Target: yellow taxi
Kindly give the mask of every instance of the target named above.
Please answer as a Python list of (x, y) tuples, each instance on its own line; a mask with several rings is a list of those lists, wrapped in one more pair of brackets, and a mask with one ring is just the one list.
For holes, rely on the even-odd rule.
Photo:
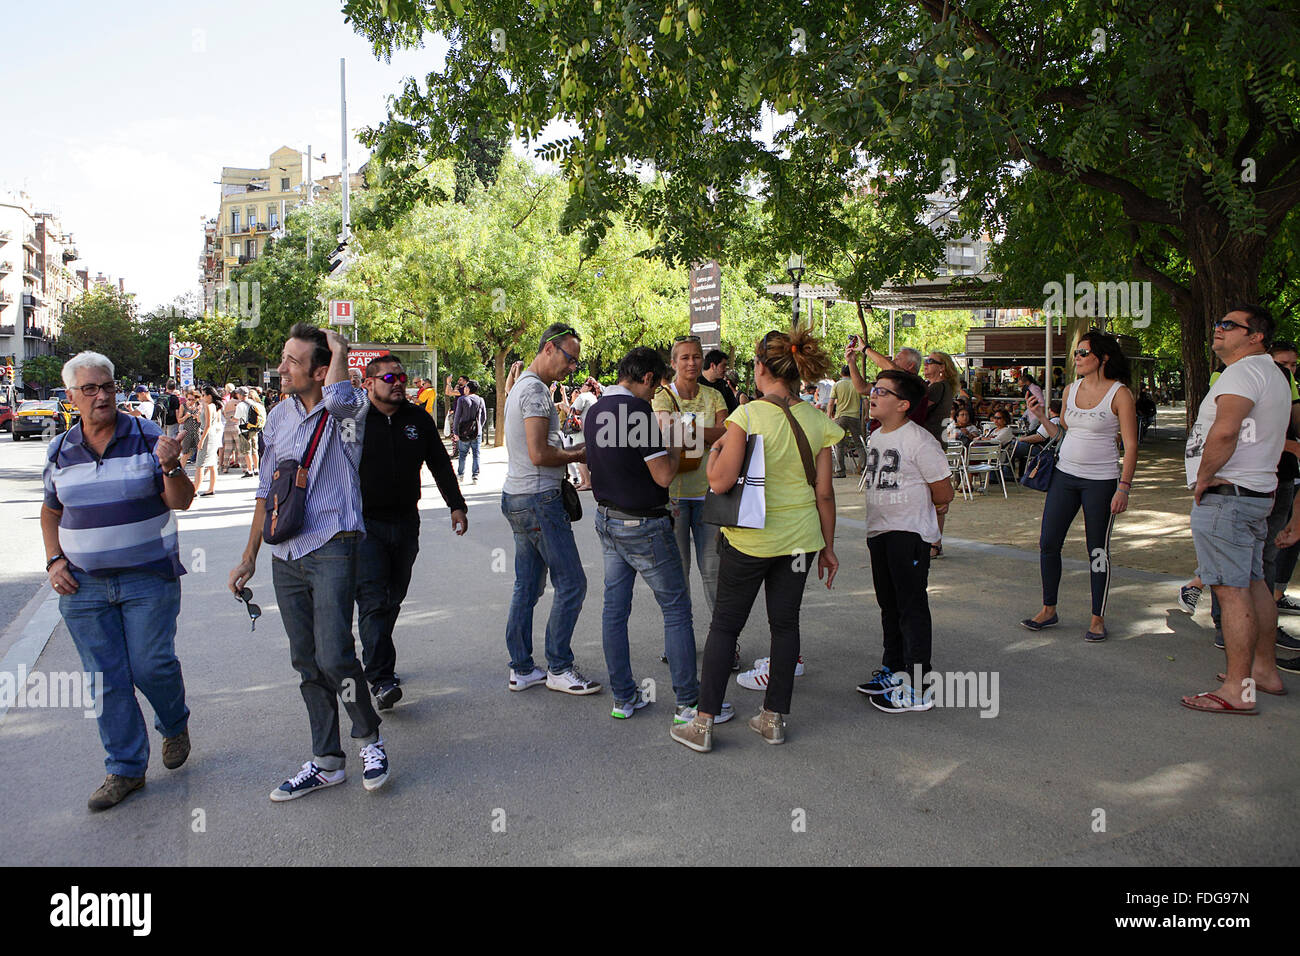
[(18, 407), (12, 425), (12, 441), (19, 441), (25, 438), (37, 436), (52, 437), (69, 429), (79, 418), (79, 414), (75, 406), (68, 402), (57, 399), (23, 401)]

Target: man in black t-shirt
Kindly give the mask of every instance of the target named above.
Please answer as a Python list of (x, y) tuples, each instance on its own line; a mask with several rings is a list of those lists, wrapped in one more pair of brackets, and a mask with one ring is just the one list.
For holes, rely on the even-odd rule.
[(165, 436), (173, 438), (177, 437), (179, 432), (178, 413), (181, 404), (175, 380), (168, 380), (164, 393), (159, 400), (162, 410), (162, 421), (161, 425)]
[(728, 369), (728, 359), (725, 353), (718, 349), (712, 349), (704, 357), (701, 376), (699, 380), (700, 384), (713, 388), (720, 392), (726, 404), (728, 414), (735, 411), (739, 403), (738, 397), (726, 378)]
[(603, 646), (614, 697), (613, 718), (627, 718), (649, 702), (632, 676), (627, 627), (636, 576), (639, 572), (654, 593), (664, 615), (665, 642), (677, 705), (675, 722), (693, 721), (698, 697), (695, 644), (690, 598), (668, 508), (668, 489), (678, 469), (680, 449), (665, 441), (649, 402), (668, 367), (652, 348), (633, 348), (618, 366), (618, 384), (609, 387), (585, 415), (583, 429), (593, 489), (597, 503), (596, 528), (604, 549), (605, 589), (603, 621)]

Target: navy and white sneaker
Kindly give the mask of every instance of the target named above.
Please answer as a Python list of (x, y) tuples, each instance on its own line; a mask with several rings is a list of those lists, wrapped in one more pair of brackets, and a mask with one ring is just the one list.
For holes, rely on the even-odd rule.
[(1215, 632), (1214, 647), (1221, 649), (1225, 649), (1224, 638), (1221, 628), (1216, 628)]
[(383, 786), (389, 778), (389, 762), (386, 754), (384, 741), (380, 739), (374, 743), (361, 748), (360, 755), (364, 765), (363, 784), (366, 790), (371, 791), (376, 790)]
[(895, 687), (886, 694), (872, 696), (870, 703), (881, 711), (892, 714), (926, 711), (933, 708), (934, 704), (933, 699), (916, 693), (914, 688), (909, 685), (901, 685)]
[(548, 670), (546, 674), (546, 685), (548, 689), (578, 696), (588, 695), (598, 693), (603, 688), (600, 683), (586, 678), (577, 670), (576, 666), (571, 666), (560, 674)]
[(301, 771), (281, 784), (279, 788), (271, 792), (270, 799), (276, 803), (295, 799), (306, 795), (314, 791), (343, 783), (345, 779), (345, 770), (327, 771), (323, 770), (310, 760), (303, 765)]
[(857, 686), (857, 691), (865, 695), (872, 696), (883, 695), (902, 685), (902, 678), (887, 667), (882, 667), (873, 672), (870, 680)]
[(1276, 630), (1275, 645), (1276, 649), (1291, 652), (1300, 651), (1300, 641), (1290, 635), (1279, 626)]
[[(1202, 588), (1189, 585), (1180, 587), (1178, 602), (1180, 608), (1189, 614), (1194, 614), (1197, 605), (1202, 593)], [(1300, 606), (1296, 609), (1300, 610)]]
[(1300, 602), (1295, 601), (1285, 594), (1277, 600), (1276, 605), (1279, 612), (1294, 613), (1300, 613)]

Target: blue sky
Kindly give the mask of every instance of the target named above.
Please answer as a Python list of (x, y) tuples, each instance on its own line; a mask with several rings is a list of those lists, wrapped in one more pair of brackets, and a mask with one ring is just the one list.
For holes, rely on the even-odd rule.
[[(76, 267), (123, 277), (144, 310), (198, 288), (203, 220), (217, 213), (221, 166), (263, 167), (270, 152), (282, 145), (327, 153), (328, 163), (314, 165), (314, 175), (340, 171), (339, 57), (347, 57), (349, 130), (382, 121), (386, 97), (398, 90), (403, 76), (422, 76), (440, 67), (445, 50), (441, 42), (395, 56), (390, 66), (375, 58), (364, 41), (346, 25), (336, 3), (307, 0), (141, 3), (48, 0), (44, 3), (6, 4), (4, 53), (0, 60), (0, 114), (5, 121), (0, 143), (0, 187), (26, 191), (40, 210), (60, 213), (82, 256)], [(347, 147), (353, 171), (366, 156), (355, 138)]]

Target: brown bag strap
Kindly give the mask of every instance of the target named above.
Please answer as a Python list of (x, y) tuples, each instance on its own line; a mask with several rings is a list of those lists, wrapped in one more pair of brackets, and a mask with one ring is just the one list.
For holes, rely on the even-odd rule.
[(810, 486), (816, 488), (816, 474), (813, 455), (806, 435), (792, 414), (789, 403), (784, 403), (773, 397), (765, 395), (759, 400), (769, 402), (782, 408), (795, 436), (796, 442), (803, 464), (807, 481)]

